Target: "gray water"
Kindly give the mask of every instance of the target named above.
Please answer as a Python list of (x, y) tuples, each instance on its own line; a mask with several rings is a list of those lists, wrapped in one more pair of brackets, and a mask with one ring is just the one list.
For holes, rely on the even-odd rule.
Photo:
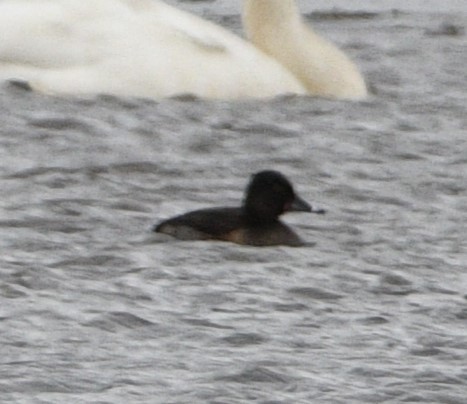
[[(272, 101), (216, 102), (184, 98), (156, 101), (114, 97), (52, 98), (5, 84), (0, 90), (0, 175), (1, 181), (0, 242), (0, 403), (465, 403), (467, 394), (467, 119), (467, 62), (466, 41), (467, 8), (442, 13), (429, 7), (425, 10), (375, 11), (345, 15), (325, 14), (310, 16), (315, 27), (341, 45), (361, 66), (373, 92), (365, 102), (340, 102), (307, 97), (280, 97)], [(300, 194), (311, 203), (327, 209), (326, 216), (291, 214), (283, 218), (311, 245), (304, 248), (255, 248), (217, 242), (179, 242), (150, 233), (151, 226), (161, 219), (196, 208), (240, 203), (250, 173), (267, 168), (278, 169), (291, 178)], [(195, 8), (237, 31), (240, 21), (219, 3), (197, 3)]]

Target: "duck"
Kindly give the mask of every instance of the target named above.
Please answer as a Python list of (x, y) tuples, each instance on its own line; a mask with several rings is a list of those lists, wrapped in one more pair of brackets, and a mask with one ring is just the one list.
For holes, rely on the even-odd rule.
[(258, 247), (267, 246), (291, 246), (296, 247), (305, 245), (304, 241), (298, 236), (294, 230), (279, 220), (280, 216), (287, 212), (310, 212), (324, 215), (325, 209), (314, 208), (296, 193), (290, 181), (280, 172), (273, 170), (264, 170), (252, 175), (246, 188), (243, 203), (238, 207), (218, 207), (201, 209), (193, 211), (164, 220), (153, 227), (153, 232), (165, 234), (180, 240), (217, 240)]
[(188, 93), (201, 98), (230, 100), (253, 98), (269, 98), (283, 94), (314, 95), (340, 99), (363, 99), (367, 94), (364, 79), (352, 61), (334, 45), (318, 35), (304, 22), (294, 0), (244, 0), (243, 21), (249, 39), (244, 39), (216, 24), (157, 0), (1, 0), (0, 5), (0, 79), (27, 82), (33, 90), (55, 95), (87, 95), (104, 94), (159, 99)]

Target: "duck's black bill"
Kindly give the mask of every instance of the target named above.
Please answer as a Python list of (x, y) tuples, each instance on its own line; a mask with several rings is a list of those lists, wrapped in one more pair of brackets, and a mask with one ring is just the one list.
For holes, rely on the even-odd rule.
[(292, 211), (299, 212), (297, 211), (304, 212), (312, 212), (312, 208), (310, 204), (309, 204), (298, 196), (295, 196), (295, 198), (288, 210), (288, 211)]
[(289, 211), (302, 212), (307, 212), (319, 214), (323, 214), (327, 211), (321, 208), (315, 208), (298, 196), (295, 196), (295, 198), (293, 202), (290, 206)]
[(311, 213), (320, 214), (325, 214), (326, 212), (326, 210), (322, 208), (316, 208), (312, 207), (311, 212)]

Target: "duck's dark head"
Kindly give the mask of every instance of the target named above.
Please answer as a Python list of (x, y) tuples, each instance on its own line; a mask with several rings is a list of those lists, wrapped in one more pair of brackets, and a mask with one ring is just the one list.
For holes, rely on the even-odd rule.
[(267, 223), (276, 221), (281, 214), (290, 211), (295, 211), (312, 212), (312, 207), (295, 193), (292, 184), (284, 175), (279, 172), (271, 170), (265, 170), (257, 173), (253, 175), (247, 188), (243, 206), (248, 219), (258, 223)]

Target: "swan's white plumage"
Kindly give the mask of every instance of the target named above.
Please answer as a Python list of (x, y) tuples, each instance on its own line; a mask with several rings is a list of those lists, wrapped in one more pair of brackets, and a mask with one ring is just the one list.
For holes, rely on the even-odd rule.
[(267, 97), (285, 93), (299, 93), (312, 92), (295, 72), (254, 46), (219, 26), (155, 0), (1, 0), (0, 7), (0, 79), (22, 79), (28, 81), (32, 87), (41, 91), (57, 94), (89, 94), (104, 93), (158, 98), (183, 93), (192, 93), (202, 97), (230, 99), (249, 97)]
[(363, 78), (355, 65), (343, 52), (330, 42), (316, 34), (311, 28), (304, 23), (297, 7), (295, 0), (245, 0), (244, 19), (244, 25), (250, 39), (255, 46), (278, 61), (298, 78), (309, 93), (329, 97), (358, 99), (366, 97), (367, 93), (366, 85)]

